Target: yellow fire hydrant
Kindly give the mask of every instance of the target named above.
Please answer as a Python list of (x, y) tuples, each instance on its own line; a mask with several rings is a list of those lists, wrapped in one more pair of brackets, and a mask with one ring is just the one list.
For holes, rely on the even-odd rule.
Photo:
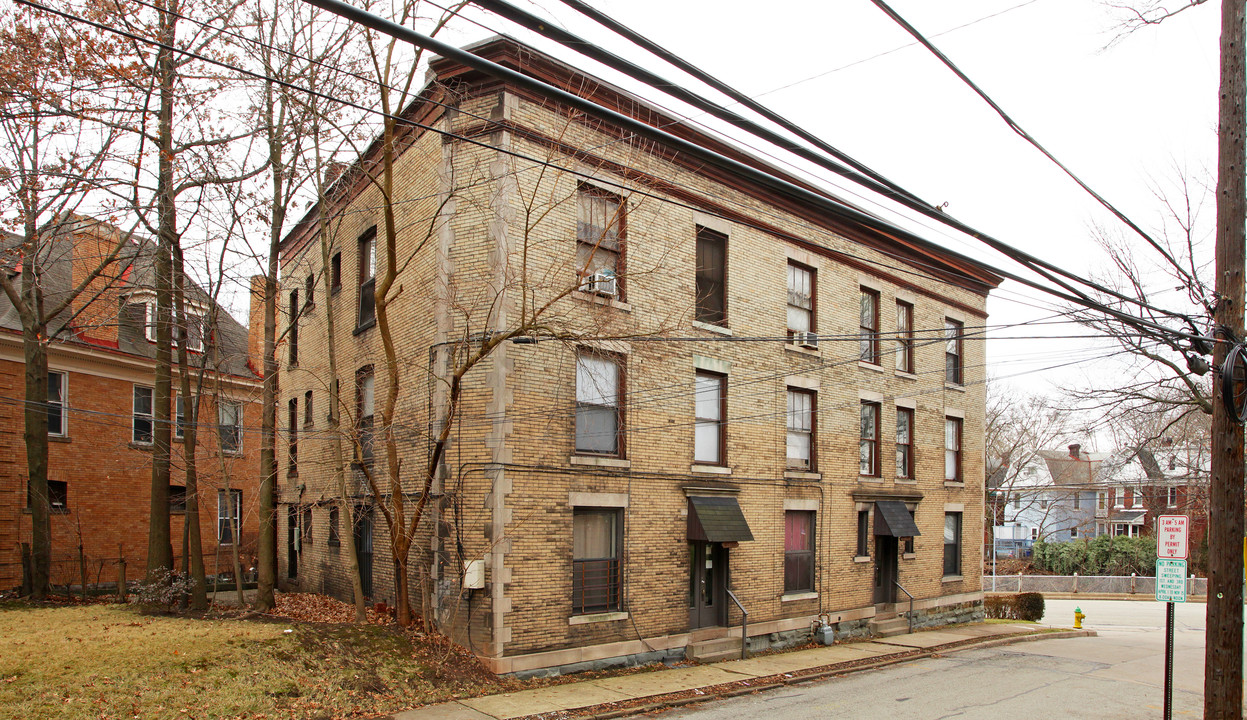
[(1076, 629), (1082, 629), (1082, 620), (1086, 617), (1079, 607), (1075, 607), (1074, 618), (1075, 618), (1074, 627)]

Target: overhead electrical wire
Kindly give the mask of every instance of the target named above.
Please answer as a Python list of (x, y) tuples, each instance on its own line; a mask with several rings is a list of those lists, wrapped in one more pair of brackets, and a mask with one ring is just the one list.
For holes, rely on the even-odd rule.
[[(722, 93), (842, 161), (889, 192), (867, 183), (868, 187), (889, 197), (909, 208), (946, 224), (982, 242), (1089, 302), (1094, 300), (1050, 274), (1056, 274), (1107, 295), (1161, 314), (1190, 322), (1186, 316), (1151, 306), (1137, 298), (1132, 298), (1065, 270), (983, 233), (945, 213), (934, 205), (918, 198), (793, 123), (676, 55), (580, 0), (559, 0), (568, 6), (675, 67)], [(501, 0), (472, 0), (478, 4), (507, 5)], [(552, 37), (569, 48), (585, 54), (585, 51)], [(729, 111), (720, 109), (712, 113), (732, 115)], [(1133, 316), (1118, 317), (1125, 322)], [(1172, 329), (1162, 327), (1164, 332), (1173, 333)], [(657, 85), (650, 85), (656, 89), (667, 92)], [(322, 0), (335, 3), (340, 0)], [(727, 116), (720, 116), (731, 123)]]
[[(721, 217), (717, 212), (666, 197), (657, 193), (641, 190), (583, 171), (557, 165), (549, 161), (506, 148), (499, 147), (407, 118), (391, 114), (276, 78), (268, 78), (258, 73), (183, 49), (162, 44), (158, 41), (43, 5), (33, 0), (17, 0), (19, 3), (143, 43), (172, 50), (177, 53), (256, 79), (273, 83), (368, 113), (391, 119), (397, 123), (434, 133), (534, 163), (615, 187), (622, 191), (681, 207), (708, 212)], [(946, 284), (944, 279), (903, 266), (886, 265), (873, 258), (854, 254), (845, 250), (819, 246), (839, 256), (851, 258), (899, 272)], [(802, 238), (773, 228), (765, 227), (733, 217), (732, 222), (799, 242), (807, 242)], [(927, 263), (907, 258), (902, 258), (908, 265), (918, 267), (935, 267)], [(742, 207), (752, 212), (758, 212), (756, 208), (725, 198), (716, 198)], [(885, 250), (878, 250), (881, 254), (902, 260), (899, 254)], [(1007, 272), (978, 263), (1003, 276), (1010, 276)], [(1051, 289), (1036, 285), (1036, 288), (1049, 294), (1054, 294)], [(185, 19), (207, 28), (207, 24), (192, 18)], [(1070, 302), (1076, 302), (1076, 298), (1055, 294)], [(496, 119), (479, 118), (484, 121), (501, 125)], [(425, 97), (431, 103), (445, 107), (445, 104)], [(463, 110), (459, 110), (463, 114), (480, 117)], [(766, 210), (763, 214), (779, 216)], [(368, 79), (371, 83), (381, 85), (376, 80)]]
[(1195, 285), (1194, 280), (1163, 246), (1106, 199), (1094, 190), (1023, 128), (926, 37), (882, 0), (871, 1), (913, 37), (972, 90), (1005, 122), (1007, 126), (1051, 161), (1081, 188), (1149, 244), (1189, 283)]
[[(162, 46), (158, 42), (139, 36), (61, 11), (27, 0), (18, 0), (20, 2), (44, 11), (53, 13), (74, 21), (87, 23), (104, 30), (124, 35), (140, 41), (158, 46)], [(354, 103), (325, 95), (309, 89), (300, 87), (291, 83), (287, 83), (277, 80), (279, 84), (285, 85), (301, 91), (320, 96), (326, 99), (368, 112), (378, 112), (373, 109)], [(271, 78), (266, 78), (256, 73), (209, 58), (202, 57), (177, 48), (173, 48), (176, 52), (197, 57), (202, 60), (263, 80), (275, 81)], [(1062, 299), (1084, 305), (1089, 304), (1056, 292), (1049, 288), (1024, 281), (1023, 282), (1050, 295), (1054, 295)], [(1122, 318), (1137, 322), (1138, 319), (1128, 315), (1123, 315), (1109, 308), (1093, 303), (1090, 308), (1099, 311), (1119, 316)], [(430, 131), (453, 136), (453, 133), (448, 133), (437, 128), (401, 118), (398, 118), (412, 125)], [(505, 150), (460, 136), (454, 136), (459, 139), (486, 147), (492, 150), (506, 152)], [(1198, 339), (1203, 339), (1199, 336), (1187, 336), (1183, 333), (1176, 333), (1168, 328), (1150, 323), (1145, 323), (1165, 332)], [(529, 160), (541, 163), (541, 160), (527, 157), (517, 153), (511, 153)], [(1002, 276), (1014, 277), (1007, 273), (1001, 272)], [(824, 196), (818, 196), (821, 201)], [(568, 172), (575, 172), (573, 169)], [(665, 198), (659, 198), (665, 201)]]
[[(713, 151), (526, 75), (338, 0), (303, 0), (308, 3), (347, 18), (374, 30), (435, 52), (458, 63), (616, 125), (620, 128), (756, 183), (782, 196), (806, 203), (835, 217), (893, 236), (898, 236), (921, 247), (983, 267), (987, 265), (934, 245), (908, 231), (814, 191)], [(1175, 330), (1101, 304), (1041, 268), (1047, 264), (983, 234), (976, 234), (979, 238), (1075, 295), (1065, 295), (1034, 281), (1014, 274), (997, 271), (1002, 276), (1095, 309), (1141, 329), (1149, 327), (1167, 336), (1205, 342), (1205, 337)], [(1162, 309), (1150, 308), (1163, 315), (1176, 315)], [(1060, 274), (1073, 275), (1057, 269)]]

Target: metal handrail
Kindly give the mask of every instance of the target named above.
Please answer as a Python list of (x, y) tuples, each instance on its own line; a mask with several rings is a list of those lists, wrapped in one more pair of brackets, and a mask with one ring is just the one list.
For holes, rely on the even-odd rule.
[(748, 618), (749, 613), (731, 590), (726, 590), (727, 596), (732, 600), (742, 613), (742, 636), (741, 659), (746, 659), (747, 642), (748, 636), (747, 632)]
[(894, 580), (894, 585), (909, 598), (909, 609), (907, 616), (909, 631), (912, 635), (913, 629), (913, 606), (914, 598), (899, 582)]

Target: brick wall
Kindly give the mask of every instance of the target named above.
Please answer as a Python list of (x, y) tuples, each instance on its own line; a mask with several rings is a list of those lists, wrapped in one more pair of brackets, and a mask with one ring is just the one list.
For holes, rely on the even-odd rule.
[[(898, 582), (927, 603), (961, 602), (979, 591), (981, 549), (976, 533), (983, 506), (983, 348), (973, 329), (982, 324), (985, 296), (906, 262), (902, 249), (849, 238), (796, 210), (766, 204), (745, 187), (718, 181), (702, 169), (669, 160), (538, 102), (493, 91), (467, 97), (441, 121), (467, 134), (488, 118), (503, 118), (596, 155), (571, 158), (520, 134), (488, 134), (494, 144), (584, 172), (589, 179), (475, 146), (421, 134), (398, 161), (399, 257), (409, 261), (394, 309), (396, 346), (401, 347), (396, 432), (406, 492), (417, 492), (443, 404), (446, 355), (478, 348), (481, 331), (513, 328), (541, 307), (540, 326), (567, 339), (503, 346), (465, 376), (463, 400), (438, 490), (446, 491), (440, 538), (427, 518), (412, 575), (444, 591), (436, 603), (440, 621), (500, 670), (520, 669), (507, 658), (674, 636), (689, 631), (687, 494), (710, 491), (736, 496), (755, 539), (730, 549), (731, 587), (751, 613), (751, 623), (801, 623), (820, 614), (872, 613), (873, 560), (855, 559), (857, 511), (878, 499), (899, 498), (912, 504), (921, 535), (899, 563)], [(624, 498), (621, 612), (575, 618), (571, 607), (572, 503)], [(347, 434), (322, 429), (319, 411), (313, 428), (299, 428), (298, 476), (286, 478), (285, 443), (279, 443), (283, 503), (313, 506), (313, 540), (301, 549), (300, 587), (342, 588), (341, 551), (324, 546), (328, 502), (336, 498), (331, 445), (350, 442)], [(576, 194), (583, 181), (627, 198), (625, 303), (576, 293)], [(626, 380), (626, 456), (604, 461), (575, 455), (576, 353), (583, 348), (607, 350), (623, 358)], [(334, 311), (344, 405), (352, 412), (354, 368), (376, 363), (378, 404), (386, 387), (377, 329), (354, 333), (356, 237), (379, 218), (377, 192), (365, 187), (334, 208), (333, 250), (343, 252), (343, 288)], [(694, 373), (699, 365), (727, 372), (727, 465), (712, 472), (693, 467)], [(893, 332), (896, 300), (914, 304), (916, 372), (896, 373), (886, 338), (880, 365), (858, 363), (859, 292), (863, 286), (879, 293), (882, 334)], [(694, 324), (695, 236), (699, 224), (727, 234), (727, 328)], [(281, 407), (310, 390), (318, 404), (329, 384), (323, 305), (300, 317), (300, 366), (283, 369)], [(816, 593), (784, 598), (784, 508), (816, 511)], [(817, 469), (805, 475), (785, 472), (786, 392), (790, 384), (817, 392)], [(816, 268), (818, 350), (798, 349), (785, 342), (788, 261)], [(881, 477), (861, 478), (857, 469), (861, 401), (879, 403)], [(314, 234), (288, 237), (282, 275), (293, 286), (322, 269)], [(915, 480), (896, 479), (893, 459), (897, 406), (915, 410)], [(963, 384), (944, 383), (944, 320), (966, 324)], [(944, 421), (949, 415), (963, 420), (962, 483), (944, 482)], [(960, 576), (943, 575), (945, 512), (963, 512)], [(375, 510), (374, 596), (393, 597), (383, 521)], [(480, 559), (488, 568), (485, 589), (460, 592), (456, 584), (459, 562)], [(430, 551), (442, 550), (448, 568), (433, 564)]]
[[(90, 352), (53, 348), (50, 369), (67, 373), (67, 437), (49, 440), (49, 479), (66, 483), (68, 498), (66, 510), (52, 514), (53, 583), (78, 582), (78, 546), (88, 561), (89, 582), (115, 582), (117, 558), (126, 559), (129, 579), (140, 578), (145, 570), (151, 478), (151, 449), (131, 442), (132, 390), (135, 384), (151, 386), (151, 369), (124, 357), (95, 355)], [(198, 453), (200, 534), (208, 574), (231, 568), (231, 546), (217, 543), (218, 490), (227, 486), (242, 490), (242, 545), (244, 567), (250, 567), (256, 533), (260, 411), (256, 385), (226, 381), (221, 395), (244, 403), (243, 452), (221, 456), (215, 432), (216, 409), (209, 399), (201, 403)], [(0, 403), (0, 441), (4, 461), (0, 461), (0, 533), (0, 587), (8, 589), (21, 584), (19, 542), (30, 542), (30, 514), (25, 511), (27, 478), (20, 403)], [(0, 395), (15, 399), (23, 396), (23, 365), (10, 359), (0, 359)], [(181, 564), (184, 514), (176, 513), (171, 516), (171, 534), (176, 562)], [(185, 485), (182, 444), (175, 440), (172, 484)]]

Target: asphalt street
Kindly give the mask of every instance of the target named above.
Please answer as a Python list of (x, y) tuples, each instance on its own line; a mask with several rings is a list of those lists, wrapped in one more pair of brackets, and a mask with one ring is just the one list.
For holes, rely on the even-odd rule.
[[(666, 718), (756, 719), (760, 716), (803, 718), (947, 718), (997, 720), (1004, 717), (1119, 718), (1160, 717), (1163, 701), (1165, 605), (1146, 601), (1078, 601), (1048, 600), (1043, 624), (1071, 628), (1075, 606), (1088, 615), (1083, 626), (1098, 631), (1099, 637), (1046, 640), (964, 651), (753, 695), (724, 700), (665, 714)], [(1204, 604), (1176, 604), (1174, 683), (1174, 718), (1202, 716)]]

